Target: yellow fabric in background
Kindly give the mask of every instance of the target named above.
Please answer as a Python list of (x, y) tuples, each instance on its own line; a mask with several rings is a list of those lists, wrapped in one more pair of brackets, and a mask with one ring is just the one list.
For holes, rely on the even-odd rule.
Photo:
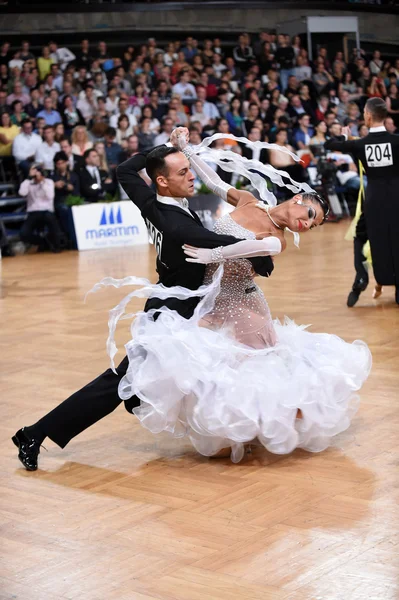
[[(358, 197), (356, 209), (355, 216), (350, 225), (345, 235), (345, 240), (349, 241), (353, 240), (356, 234), (356, 227), (359, 219), (362, 212), (362, 201), (364, 202), (365, 195), (364, 182), (363, 178), (365, 171), (361, 161), (357, 164), (359, 165), (360, 187)], [(372, 264), (371, 251), (369, 241), (363, 246), (363, 253), (366, 258), (367, 262), (371, 265)]]

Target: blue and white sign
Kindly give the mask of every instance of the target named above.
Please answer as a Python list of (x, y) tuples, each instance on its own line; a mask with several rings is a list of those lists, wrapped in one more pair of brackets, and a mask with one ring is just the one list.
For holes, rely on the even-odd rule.
[(80, 250), (88, 250), (112, 247), (129, 246), (149, 243), (147, 227), (137, 207), (130, 200), (111, 203), (95, 203), (79, 206), (73, 206), (72, 211), (78, 248)]

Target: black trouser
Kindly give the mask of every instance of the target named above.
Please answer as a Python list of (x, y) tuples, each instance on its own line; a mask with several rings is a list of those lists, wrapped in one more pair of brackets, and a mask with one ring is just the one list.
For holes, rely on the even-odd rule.
[[(65, 400), (35, 424), (40, 430), (60, 447), (64, 448), (71, 439), (89, 427), (115, 410), (123, 402), (118, 394), (118, 386), (120, 381), (125, 374), (128, 366), (128, 359), (126, 356), (116, 369), (117, 375), (109, 368), (98, 377)], [(135, 396), (125, 402), (125, 409), (132, 413), (132, 409), (140, 404), (140, 400)]]
[(364, 291), (368, 285), (369, 279), (368, 272), (364, 265), (366, 259), (363, 253), (363, 246), (367, 243), (368, 239), (365, 217), (364, 212), (362, 212), (356, 226), (356, 232), (354, 240), (354, 263), (356, 274), (352, 289), (355, 291)]
[(52, 250), (60, 250), (60, 238), (61, 232), (56, 218), (54, 213), (49, 211), (33, 211), (28, 213), (26, 221), (23, 224), (20, 233), (21, 240), (26, 243), (29, 243), (35, 245), (41, 245), (44, 239), (34, 231), (38, 229), (47, 226), (48, 232), (46, 238), (50, 245)]

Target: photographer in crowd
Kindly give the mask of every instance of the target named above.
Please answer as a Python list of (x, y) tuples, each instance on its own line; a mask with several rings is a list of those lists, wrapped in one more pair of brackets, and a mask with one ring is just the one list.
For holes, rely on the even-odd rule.
[(19, 189), (19, 195), (27, 198), (27, 218), (22, 227), (20, 233), (21, 240), (25, 243), (40, 247), (45, 239), (53, 252), (60, 252), (60, 242), (61, 232), (56, 218), (54, 212), (54, 182), (50, 179), (45, 177), (45, 173), (42, 167), (33, 165), (29, 171), (29, 177), (23, 181)]

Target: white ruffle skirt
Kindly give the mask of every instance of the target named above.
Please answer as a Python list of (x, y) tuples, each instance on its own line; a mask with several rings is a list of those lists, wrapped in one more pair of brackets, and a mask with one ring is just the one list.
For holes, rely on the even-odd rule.
[[(129, 367), (119, 386), (119, 396), (125, 400), (137, 395), (141, 404), (133, 411), (143, 426), (154, 434), (166, 431), (176, 437), (188, 437), (197, 451), (206, 457), (230, 446), (232, 462), (239, 462), (243, 457), (245, 444), (258, 440), (269, 452), (286, 455), (296, 448), (317, 452), (327, 449), (333, 437), (347, 429), (358, 407), (359, 399), (356, 394), (369, 375), (372, 361), (368, 346), (362, 341), (348, 343), (335, 335), (309, 332), (286, 317), (284, 323), (273, 321), (278, 341), (274, 347), (257, 350), (244, 346), (233, 339), (227, 330), (209, 330), (197, 324), (210, 309), (218, 292), (223, 269), (219, 267), (212, 284), (195, 292), (203, 296), (192, 318), (188, 320), (168, 309), (161, 309), (158, 319), (154, 320), (154, 311), (137, 313), (131, 328), (132, 339), (126, 345)], [(193, 297), (194, 292), (180, 288), (169, 289), (147, 283), (145, 287), (127, 296)], [(112, 360), (116, 350), (113, 340), (114, 329), (127, 303), (126, 299), (111, 312), (108, 348)], [(121, 282), (108, 279), (99, 284), (119, 286), (144, 282), (135, 278), (127, 278)]]

